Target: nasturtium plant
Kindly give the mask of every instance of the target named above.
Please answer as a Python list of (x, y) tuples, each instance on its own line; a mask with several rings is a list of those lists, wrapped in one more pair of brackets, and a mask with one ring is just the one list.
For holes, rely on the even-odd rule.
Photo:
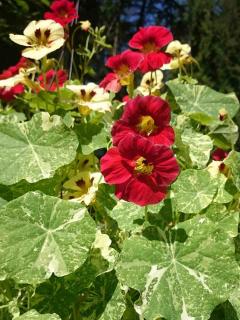
[[(22, 34), (10, 34), (10, 39), (23, 49), (19, 62), (0, 73), (0, 320), (223, 320), (240, 320), (239, 276), (240, 272), (240, 244), (239, 223), (240, 199), (239, 101), (234, 93), (219, 92), (199, 82), (194, 76), (198, 63), (191, 53), (190, 45), (175, 39), (170, 29), (159, 25), (150, 25), (139, 29), (129, 40), (127, 49), (111, 56), (109, 51), (104, 52), (105, 64), (109, 70), (101, 80), (100, 53), (111, 48), (107, 40), (104, 26), (95, 26), (88, 20), (81, 21), (81, 1), (63, 0), (43, 1), (47, 5), (51, 5), (39, 20), (27, 22)], [(59, 54), (53, 58), (49, 55), (58, 50)]]

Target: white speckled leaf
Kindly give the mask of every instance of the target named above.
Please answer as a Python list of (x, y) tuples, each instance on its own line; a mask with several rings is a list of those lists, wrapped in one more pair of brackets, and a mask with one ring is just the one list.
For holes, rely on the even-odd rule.
[(209, 159), (210, 153), (213, 147), (213, 144), (211, 139), (209, 136), (198, 133), (190, 129), (185, 129), (181, 136), (182, 140), (183, 143), (189, 147), (189, 155), (193, 165), (200, 169), (205, 167)]
[(224, 162), (228, 167), (229, 165), (232, 174), (233, 180), (233, 181), (238, 189), (239, 191), (240, 189), (240, 152), (232, 151), (231, 152), (227, 158)]
[(31, 310), (16, 318), (13, 319), (16, 320), (61, 320), (61, 318), (56, 314), (41, 314), (34, 310)]
[(172, 186), (174, 194), (174, 198), (173, 199), (176, 204), (178, 210), (185, 213), (197, 213), (208, 206), (212, 201), (215, 194), (217, 190), (217, 179), (210, 176), (209, 172), (202, 170), (197, 170), (189, 169), (182, 172), (176, 181)]
[(227, 177), (225, 175), (220, 173), (218, 176), (218, 189), (215, 199), (214, 197), (214, 202), (219, 203), (228, 203), (232, 201), (233, 197), (232, 195), (225, 190), (225, 185), (227, 181)]
[(168, 241), (165, 233), (159, 229), (159, 231), (162, 235), (162, 241), (151, 241), (145, 238), (135, 236), (125, 241), (122, 250), (119, 263), (116, 268), (118, 277), (121, 283), (138, 290), (141, 292), (142, 304), (135, 307), (138, 313), (142, 315), (142, 319), (151, 320), (162, 316), (168, 320), (208, 320), (212, 311), (216, 305), (228, 299), (239, 278), (239, 269), (234, 256), (235, 250), (233, 240), (223, 231), (217, 228), (217, 223), (205, 218), (201, 221), (201, 217), (196, 217), (181, 224), (182, 230), (186, 226), (188, 237), (185, 242), (175, 242), (170, 236), (170, 241)]
[(48, 178), (53, 176), (56, 169), (74, 160), (76, 154), (76, 150), (78, 146), (78, 140), (75, 133), (66, 127), (63, 123), (60, 116), (55, 115), (50, 117), (48, 113), (43, 112), (35, 114), (31, 120), (26, 122), (13, 124), (9, 123), (4, 124), (0, 124), (0, 184), (10, 185), (24, 179), (31, 183), (35, 182), (39, 180)]
[(109, 214), (113, 219), (117, 221), (119, 228), (126, 231), (131, 231), (138, 228), (139, 226), (138, 221), (142, 219), (144, 219), (144, 208), (140, 206), (127, 202), (123, 200), (119, 200), (116, 205), (111, 211), (109, 209)]
[(236, 312), (239, 319), (240, 319), (240, 285), (238, 285), (232, 293), (229, 300), (232, 305), (234, 308)]
[(8, 202), (4, 199), (0, 198), (0, 207), (1, 207), (7, 203)]
[(0, 209), (0, 277), (14, 278), (17, 282), (32, 283), (40, 282), (50, 277), (53, 273), (58, 276), (63, 276), (73, 272), (84, 263), (88, 255), (88, 252), (95, 238), (95, 224), (88, 214), (86, 209), (82, 205), (45, 195), (39, 192), (30, 192), (10, 202), (5, 206)]
[(237, 97), (233, 93), (229, 94), (224, 94), (216, 91), (206, 86), (200, 85), (183, 84), (170, 81), (167, 84), (171, 91), (177, 103), (180, 107), (183, 112), (187, 114), (192, 118), (196, 120), (204, 125), (219, 123), (219, 110), (224, 108), (228, 112), (231, 118), (235, 116), (239, 108), (239, 103)]

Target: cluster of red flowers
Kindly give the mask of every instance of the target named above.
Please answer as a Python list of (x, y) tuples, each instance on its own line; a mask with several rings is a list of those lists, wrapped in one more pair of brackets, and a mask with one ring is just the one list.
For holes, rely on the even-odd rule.
[[(51, 12), (45, 12), (44, 17), (46, 19), (51, 19), (65, 27), (74, 20), (78, 18), (78, 14), (73, 1), (65, 0), (54, 0), (50, 6)], [(55, 91), (58, 87), (62, 87), (64, 83), (67, 79), (67, 74), (64, 70), (60, 70), (56, 71), (51, 69), (52, 70), (47, 71), (45, 75), (40, 75), (37, 80), (42, 88), (48, 91)], [(8, 102), (14, 99), (16, 95), (22, 94), (24, 91), (24, 84), (18, 84), (12, 87), (0, 87), (0, 98), (4, 101)], [(14, 76), (14, 75), (18, 74), (20, 68), (26, 68), (29, 63), (27, 59), (22, 57), (18, 63), (14, 66), (9, 67), (7, 70), (3, 71), (0, 75), (0, 80), (7, 79)]]
[(100, 84), (101, 87), (113, 92), (119, 92), (122, 85), (128, 85), (131, 80), (132, 75), (137, 69), (143, 73), (156, 70), (160, 68), (165, 64), (169, 63), (172, 56), (160, 50), (173, 40), (173, 36), (169, 29), (162, 26), (149, 26), (141, 28), (129, 41), (129, 46), (136, 51), (127, 50), (120, 54), (110, 57), (107, 61), (105, 65), (113, 70), (113, 72), (107, 74)]
[[(16, 95), (20, 94), (24, 92), (24, 87), (22, 84), (18, 84), (12, 87), (0, 87), (0, 99), (7, 102), (11, 101), (14, 97)], [(18, 74), (20, 68), (25, 68), (28, 64), (28, 62), (26, 58), (22, 57), (16, 65), (12, 66), (5, 70), (0, 74), (0, 80), (4, 80), (14, 76), (14, 75)]]
[(139, 96), (127, 102), (122, 116), (120, 120), (116, 121), (112, 129), (113, 142), (114, 147), (110, 148), (106, 154), (101, 158), (101, 170), (107, 183), (115, 185), (116, 188), (115, 193), (117, 197), (143, 206), (145, 205), (158, 203), (166, 197), (168, 186), (175, 180), (179, 173), (179, 167), (171, 149), (168, 147), (174, 143), (174, 133), (169, 124), (170, 118), (170, 108), (167, 102), (159, 97), (147, 96)]

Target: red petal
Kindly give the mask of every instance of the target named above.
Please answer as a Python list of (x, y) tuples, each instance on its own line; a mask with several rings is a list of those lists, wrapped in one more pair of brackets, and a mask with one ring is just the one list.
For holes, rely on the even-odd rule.
[(171, 146), (174, 142), (175, 136), (173, 128), (171, 126), (167, 126), (155, 134), (153, 134), (148, 137), (150, 141), (154, 143), (155, 144), (159, 144), (167, 146)]
[(125, 182), (131, 178), (132, 174), (132, 169), (128, 162), (127, 163), (127, 159), (123, 159), (123, 158), (120, 154), (118, 148), (114, 147), (110, 149), (109, 149), (107, 153), (102, 157), (100, 162), (101, 166), (101, 171), (104, 176), (107, 183), (112, 184), (120, 184)]
[(99, 86), (103, 88), (107, 91), (111, 91), (115, 93), (119, 92), (121, 89), (121, 88), (120, 80), (117, 74), (113, 73), (108, 73), (100, 83)]
[[(137, 179), (133, 178), (127, 183), (119, 185), (116, 185), (116, 188), (115, 193), (118, 198), (121, 199), (132, 202), (139, 205), (143, 206), (151, 204), (155, 204), (159, 202), (165, 198), (166, 194), (166, 188), (158, 187), (157, 186), (152, 184), (151, 177), (148, 177), (145, 179)], [(148, 183), (146, 182), (147, 178), (149, 179)]]
[(154, 44), (160, 49), (166, 45), (173, 40), (173, 36), (170, 30), (164, 27), (160, 26), (147, 26), (149, 27), (140, 28), (140, 30), (136, 33), (132, 37), (129, 42), (129, 46), (136, 49), (142, 50), (145, 44), (149, 42)]
[(154, 71), (160, 68), (165, 64), (169, 63), (171, 59), (171, 57), (169, 54), (162, 52), (152, 52), (154, 53), (149, 53), (144, 55), (144, 59), (141, 63), (139, 67), (140, 71), (143, 73), (149, 72), (150, 71)]

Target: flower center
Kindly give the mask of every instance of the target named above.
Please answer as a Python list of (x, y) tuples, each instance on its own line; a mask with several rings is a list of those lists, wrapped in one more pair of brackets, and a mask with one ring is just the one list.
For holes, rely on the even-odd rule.
[(47, 29), (44, 31), (39, 28), (37, 29), (36, 29), (34, 33), (35, 35), (35, 39), (37, 43), (37, 45), (42, 45), (46, 46), (47, 45), (49, 41), (49, 37), (51, 33), (52, 32), (48, 29)]
[(143, 46), (142, 52), (147, 53), (159, 51), (156, 49), (158, 49), (155, 44), (154, 42), (146, 42)]
[(149, 136), (150, 134), (154, 132), (157, 127), (156, 128), (154, 120), (151, 116), (147, 115), (145, 116), (140, 116), (138, 124), (136, 126), (137, 131), (142, 134), (145, 134)]
[(84, 89), (82, 89), (80, 90), (81, 98), (82, 100), (86, 102), (90, 102), (92, 99), (96, 94), (97, 93), (93, 90), (92, 90), (88, 92)]
[(149, 163), (148, 162), (144, 157), (141, 157), (136, 160), (135, 165), (134, 172), (138, 174), (150, 175), (152, 172), (154, 167), (153, 164)]
[(129, 73), (129, 67), (127, 65), (123, 64), (122, 64), (116, 69), (116, 73), (121, 77), (122, 76), (124, 76)]

